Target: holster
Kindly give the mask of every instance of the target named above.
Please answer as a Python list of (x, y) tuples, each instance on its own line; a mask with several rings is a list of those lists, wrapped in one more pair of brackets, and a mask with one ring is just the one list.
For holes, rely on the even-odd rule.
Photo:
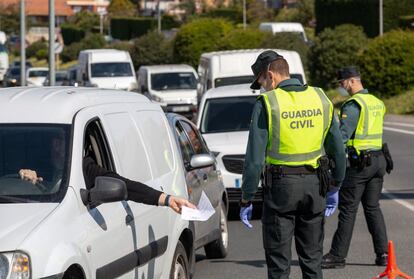
[(330, 160), (327, 156), (323, 156), (318, 159), (319, 168), (317, 169), (317, 173), (319, 180), (319, 187), (320, 195), (324, 197), (325, 197), (327, 193), (329, 190), (331, 177), (330, 168), (331, 168), (330, 164)]
[(382, 149), (386, 162), (386, 171), (389, 175), (393, 169), (393, 160), (390, 151), (389, 151), (387, 143), (385, 143), (382, 145)]

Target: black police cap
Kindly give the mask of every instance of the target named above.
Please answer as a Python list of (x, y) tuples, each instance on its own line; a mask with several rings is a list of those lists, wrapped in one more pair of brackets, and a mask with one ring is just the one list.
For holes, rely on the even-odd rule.
[(268, 66), (270, 63), (278, 59), (283, 58), (283, 56), (279, 55), (279, 54), (272, 50), (267, 50), (263, 52), (257, 57), (257, 58), (255, 62), (251, 67), (252, 70), (254, 75), (255, 81), (251, 84), (250, 88), (253, 89), (260, 89), (260, 85), (258, 82), (260, 75)]
[(354, 77), (359, 77), (360, 75), (359, 71), (358, 71), (357, 67), (353, 66), (347, 66), (342, 68), (337, 71), (337, 78), (336, 82), (337, 82), (348, 79)]

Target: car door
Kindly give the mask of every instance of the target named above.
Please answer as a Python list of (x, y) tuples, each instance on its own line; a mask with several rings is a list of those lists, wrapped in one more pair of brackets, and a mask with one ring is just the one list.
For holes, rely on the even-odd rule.
[[(105, 203), (94, 207), (88, 206), (83, 207), (83, 226), (85, 230), (85, 236), (84, 243), (87, 253), (89, 265), (89, 271), (93, 277), (100, 278), (116, 277), (121, 278), (135, 278), (134, 270), (127, 270), (123, 268), (123, 259), (134, 252), (134, 235), (131, 226), (126, 222), (128, 213), (125, 209), (124, 205), (126, 201), (119, 202)], [(79, 113), (76, 118), (75, 126), (78, 131), (76, 133), (81, 136), (76, 137), (78, 142), (77, 146), (82, 146), (82, 150), (75, 153), (81, 155), (75, 158), (77, 163), (73, 163), (77, 168), (81, 178), (78, 182), (80, 185), (81, 191), (86, 189), (85, 180), (83, 176), (82, 163), (83, 157), (86, 153), (100, 166), (112, 171), (116, 171), (114, 165), (112, 158), (111, 147), (108, 143), (106, 135), (99, 118), (98, 112), (91, 108)]]
[(196, 235), (196, 239), (201, 239), (209, 234), (212, 230), (217, 229), (219, 222), (218, 218), (221, 195), (220, 187), (218, 185), (218, 174), (215, 165), (199, 169), (191, 170), (188, 160), (194, 155), (201, 154), (210, 154), (210, 153), (204, 141), (195, 126), (189, 121), (181, 118), (176, 125), (176, 131), (179, 137), (180, 145), (185, 145), (185, 152), (190, 153), (186, 155), (187, 175), (188, 179), (187, 183), (192, 190), (191, 197), (193, 203), (198, 204), (203, 190), (217, 212), (206, 222), (195, 222)]

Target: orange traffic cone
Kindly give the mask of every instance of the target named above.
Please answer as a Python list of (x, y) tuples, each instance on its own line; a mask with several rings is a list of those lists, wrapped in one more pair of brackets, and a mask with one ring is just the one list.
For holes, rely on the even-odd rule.
[(389, 241), (388, 246), (388, 263), (386, 268), (385, 271), (380, 274), (373, 279), (387, 277), (390, 279), (395, 279), (399, 277), (405, 278), (408, 279), (414, 279), (414, 278), (406, 274), (399, 270), (396, 263), (396, 259), (394, 251), (394, 245), (392, 241)]

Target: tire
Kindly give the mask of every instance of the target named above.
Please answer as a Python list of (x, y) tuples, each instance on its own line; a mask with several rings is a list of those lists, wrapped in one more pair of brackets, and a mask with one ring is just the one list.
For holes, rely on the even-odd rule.
[(229, 243), (228, 239), (229, 235), (228, 231), (227, 214), (226, 208), (223, 201), (221, 201), (220, 208), (220, 221), (219, 225), (220, 233), (220, 237), (212, 242), (205, 245), (204, 247), (206, 255), (206, 257), (210, 259), (219, 258), (224, 258), (227, 256), (228, 250), (228, 243)]
[(189, 266), (187, 254), (185, 249), (181, 241), (178, 241), (177, 246), (175, 251), (171, 268), (170, 277), (170, 279), (189, 279)]

